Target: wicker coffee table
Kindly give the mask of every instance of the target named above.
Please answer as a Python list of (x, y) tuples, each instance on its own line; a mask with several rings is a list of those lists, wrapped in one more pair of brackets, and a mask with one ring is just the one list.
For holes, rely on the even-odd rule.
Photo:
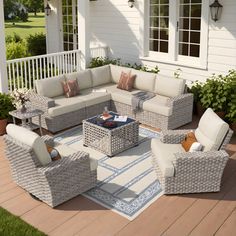
[[(83, 121), (83, 130), (84, 146), (90, 147), (103, 153), (111, 157), (117, 154), (130, 148), (138, 145), (139, 129), (139, 122), (133, 119), (128, 118), (126, 122), (117, 122), (117, 127), (113, 128), (104, 128), (101, 122), (102, 121), (98, 121), (98, 116), (93, 117)], [(109, 121), (113, 120), (116, 113), (109, 112), (112, 116)]]

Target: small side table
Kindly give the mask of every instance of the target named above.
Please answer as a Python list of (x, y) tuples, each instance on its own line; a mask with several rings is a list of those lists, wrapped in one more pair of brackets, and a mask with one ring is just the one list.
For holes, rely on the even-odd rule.
[[(42, 136), (41, 116), (44, 112), (42, 110), (31, 108), (29, 108), (25, 111), (27, 112), (21, 112), (21, 110), (15, 110), (8, 113), (13, 117), (13, 121), (15, 125), (16, 123), (15, 117), (21, 120), (22, 122), (21, 126), (31, 130), (34, 130), (38, 128), (40, 129), (40, 135)], [(39, 120), (39, 125), (32, 123), (32, 118), (38, 116)]]

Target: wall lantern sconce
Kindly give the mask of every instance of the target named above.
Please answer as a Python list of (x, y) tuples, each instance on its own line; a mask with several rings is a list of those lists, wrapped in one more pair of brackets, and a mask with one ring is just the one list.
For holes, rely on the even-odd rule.
[(218, 21), (221, 15), (223, 6), (217, 1), (219, 0), (215, 0), (210, 6), (211, 16), (212, 20), (216, 21), (214, 22)]
[(131, 8), (133, 8), (135, 1), (136, 0), (128, 0), (128, 6)]
[(51, 8), (48, 2), (47, 3), (47, 4), (45, 8), (44, 7), (45, 13), (48, 17), (51, 13)]

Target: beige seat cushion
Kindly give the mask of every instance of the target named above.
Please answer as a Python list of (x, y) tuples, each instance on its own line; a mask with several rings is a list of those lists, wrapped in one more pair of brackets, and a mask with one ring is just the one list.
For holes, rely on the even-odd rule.
[(71, 112), (79, 110), (85, 108), (86, 104), (85, 103), (81, 98), (80, 100), (80, 95), (77, 96), (69, 98), (65, 98), (64, 96), (54, 97), (55, 102), (56, 106), (48, 109), (48, 114), (52, 117), (60, 116), (61, 115)]
[(74, 80), (76, 79), (79, 85), (79, 89), (81, 90), (91, 88), (92, 86), (92, 80), (91, 73), (90, 69), (86, 69), (88, 70), (85, 70), (68, 74), (66, 76), (67, 79), (72, 80), (70, 79)]
[(143, 104), (143, 108), (144, 110), (152, 112), (158, 114), (166, 116), (168, 116), (172, 115), (172, 108), (167, 106), (167, 105), (169, 98), (164, 96), (158, 95), (153, 98), (144, 102)]
[(111, 77), (110, 66), (108, 65), (104, 65), (106, 66), (103, 66), (91, 69), (92, 79), (93, 87), (94, 87), (104, 84), (111, 83)]
[[(55, 149), (58, 151), (62, 158), (66, 158), (67, 156), (72, 155), (72, 154), (77, 152), (77, 151), (73, 149), (66, 145), (61, 144), (61, 145), (56, 146)], [(90, 157), (89, 160), (90, 158), (90, 170), (92, 171), (97, 169), (98, 165), (98, 161), (95, 159)]]
[(225, 122), (210, 108), (208, 108), (200, 119), (198, 127), (195, 131), (195, 135), (199, 143), (200, 142), (203, 146), (203, 150), (205, 151), (214, 150), (218, 150), (220, 147), (229, 129), (229, 125)]
[(155, 86), (155, 93), (168, 97), (175, 97), (180, 95), (184, 93), (185, 85), (185, 80), (181, 79), (177, 79), (173, 78), (163, 77), (159, 75), (157, 75)]
[(58, 96), (63, 95), (63, 88), (61, 82), (66, 80), (64, 75), (61, 76), (45, 79), (43, 79), (35, 81), (35, 82), (37, 93), (43, 96), (51, 98)]
[(110, 64), (111, 76), (112, 83), (113, 82), (117, 84), (119, 82), (121, 74), (121, 72), (124, 72), (128, 74), (131, 72), (131, 69), (126, 67), (119, 66)]
[(103, 89), (104, 89), (108, 92), (106, 93), (109, 93), (113, 91), (117, 88), (117, 84), (113, 83), (110, 83), (102, 85), (92, 88), (96, 90)]
[(13, 124), (9, 124), (7, 127), (7, 134), (17, 141), (26, 145), (32, 148), (35, 154), (39, 161), (43, 166), (48, 164), (52, 161), (50, 156), (47, 150), (46, 146), (44, 142), (40, 137), (39, 135), (27, 129)]
[(87, 90), (82, 90), (79, 96), (80, 99), (85, 103), (86, 107), (87, 107), (101, 103), (106, 102), (112, 99), (110, 93), (102, 92), (93, 92), (92, 89), (85, 89)]
[(131, 105), (132, 103), (131, 104), (132, 98), (132, 94), (139, 92), (141, 90), (133, 90), (130, 92), (116, 88), (112, 88), (111, 95), (112, 100), (118, 102), (132, 106)]
[(151, 147), (152, 153), (156, 156), (158, 164), (163, 175), (163, 176), (168, 177), (173, 177), (175, 173), (173, 162), (175, 158), (175, 153), (181, 153), (185, 152), (181, 144), (167, 144), (162, 142), (158, 139), (152, 139), (151, 143)]
[(154, 88), (156, 79), (156, 74), (132, 69), (131, 72), (132, 75), (136, 75), (136, 78), (134, 82), (134, 88), (137, 89), (145, 91), (154, 92)]

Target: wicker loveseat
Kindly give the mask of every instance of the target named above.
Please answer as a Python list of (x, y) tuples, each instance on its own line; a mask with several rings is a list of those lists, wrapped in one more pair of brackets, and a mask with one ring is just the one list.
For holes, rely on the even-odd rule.
[(58, 146), (59, 151), (62, 158), (59, 160), (52, 162), (46, 148), (45, 142), (51, 146), (55, 145), (52, 138), (45, 136), (41, 137), (33, 132), (21, 127), (11, 124), (7, 126), (7, 135), (3, 136), (6, 144), (6, 155), (9, 160), (14, 181), (20, 186), (39, 199), (52, 207), (54, 207), (88, 190), (95, 187), (97, 179), (97, 162), (89, 157), (89, 154), (82, 152), (75, 152), (68, 147), (63, 145)]
[(151, 147), (153, 155), (152, 156), (153, 165), (163, 190), (165, 194), (178, 194), (185, 193), (208, 192), (216, 192), (220, 190), (222, 174), (229, 157), (224, 149), (229, 142), (233, 133), (229, 128), (228, 124), (222, 120), (209, 108), (203, 115), (195, 132), (196, 138), (203, 146), (203, 151), (193, 152), (185, 152), (185, 151), (180, 143), (185, 139), (186, 135), (191, 130), (176, 130), (162, 131), (162, 135), (161, 139), (152, 139)]
[[(101, 113), (105, 106), (114, 111), (122, 115), (127, 115), (136, 119), (142, 123), (163, 129), (174, 129), (192, 121), (192, 114), (193, 98), (192, 94), (184, 93), (185, 89), (185, 81), (181, 79), (166, 78), (152, 73), (144, 72), (124, 67), (112, 65), (104, 66), (66, 75), (67, 79), (77, 79), (81, 91), (78, 96), (70, 98), (64, 98), (61, 82), (66, 77), (63, 76), (36, 81), (36, 85), (37, 93), (32, 93), (30, 99), (32, 104), (45, 112), (43, 119), (42, 126), (52, 132), (55, 132), (81, 123), (83, 119)], [(147, 91), (154, 92), (157, 96), (143, 103), (143, 111), (133, 114), (131, 105), (132, 95), (139, 91)], [(130, 92), (118, 89), (117, 86), (122, 71), (136, 76), (133, 90)], [(99, 88), (100, 92), (93, 92), (98, 90)], [(106, 90), (102, 93), (101, 90)]]

